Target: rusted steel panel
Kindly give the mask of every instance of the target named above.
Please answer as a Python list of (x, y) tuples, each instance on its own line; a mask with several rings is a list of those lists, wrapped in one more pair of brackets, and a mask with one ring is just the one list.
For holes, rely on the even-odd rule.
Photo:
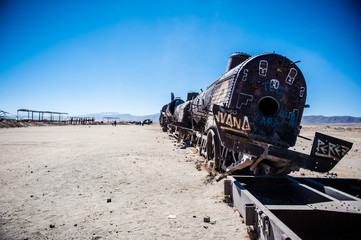
[(172, 117), (174, 115), (176, 107), (181, 104), (185, 102), (181, 99), (176, 99), (174, 100), (168, 105), (166, 110), (166, 114), (168, 117)]
[[(272, 144), (276, 146), (289, 147), (295, 145), (306, 99), (306, 84), (302, 73), (296, 65), (288, 59), (278, 54), (261, 54), (249, 58), (231, 71), (214, 82), (197, 100), (204, 103), (203, 108), (207, 108), (209, 111), (213, 111), (213, 105), (218, 105), (234, 111), (235, 112), (240, 112), (249, 119), (250, 129), (248, 137), (255, 140)], [(213, 112), (214, 115), (219, 114)]]
[[(216, 162), (223, 161), (221, 168), (226, 171), (244, 168), (248, 166), (250, 170), (257, 174), (286, 174), (301, 167), (316, 171), (323, 172), (331, 170), (353, 145), (350, 143), (317, 133), (311, 155), (304, 154), (288, 150), (289, 147), (294, 146), (300, 131), (300, 126), (306, 99), (307, 91), (305, 79), (301, 71), (294, 62), (283, 56), (273, 53), (265, 53), (253, 56), (241, 53), (236, 53), (230, 57), (229, 63), (226, 72), (199, 95), (195, 94), (188, 96), (189, 102), (185, 103), (175, 100), (168, 104), (166, 111), (162, 110), (161, 126), (165, 122), (174, 126), (179, 126), (191, 129), (191, 135), (200, 134), (205, 136), (209, 132), (215, 132), (218, 137), (214, 140), (222, 149), (222, 155), (218, 154)], [(205, 147), (212, 150), (212, 144), (197, 137), (195, 143), (200, 150)]]
[(246, 60), (250, 57), (251, 57), (250, 55), (245, 53), (241, 53), (237, 52), (237, 53), (232, 54), (229, 58), (228, 64), (226, 69), (226, 73), (227, 72), (240, 64)]
[(314, 156), (322, 158), (327, 158), (332, 159), (338, 162), (341, 158), (345, 156), (352, 147), (353, 143), (348, 142), (343, 140), (316, 132), (311, 152), (311, 156)]
[(288, 59), (278, 54), (261, 54), (251, 58), (244, 62), (242, 67), (239, 71), (235, 86), (232, 94), (232, 98), (227, 107), (240, 110), (244, 115), (254, 117), (250, 123), (252, 135), (254, 139), (272, 144), (278, 146), (288, 147), (294, 145), (298, 134), (306, 98), (306, 84), (302, 73), (297, 66)]
[(187, 128), (191, 128), (191, 115), (189, 111), (189, 110), (191, 103), (189, 100), (188, 102), (186, 102), (177, 106), (174, 114), (175, 120), (175, 124), (178, 126), (186, 127)]
[(200, 94), (197, 92), (188, 92), (187, 97), (187, 101), (191, 101), (192, 100)]
[[(333, 188), (334, 183), (338, 184), (340, 179), (317, 179), (284, 177), (246, 176), (229, 176), (224, 184), (231, 185), (226, 188), (232, 190), (232, 199), (234, 205), (245, 219), (245, 223), (257, 232), (261, 239), (357, 239), (361, 233), (359, 226), (361, 219), (361, 199), (344, 192), (340, 189)], [(342, 186), (348, 189), (347, 185), (360, 188), (360, 182), (355, 183), (354, 179), (341, 179), (343, 182)], [(319, 182), (315, 184), (315, 180)]]

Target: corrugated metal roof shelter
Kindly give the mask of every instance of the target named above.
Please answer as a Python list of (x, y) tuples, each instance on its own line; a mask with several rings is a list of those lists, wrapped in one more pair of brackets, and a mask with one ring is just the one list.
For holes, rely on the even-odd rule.
[[(18, 109), (17, 112), (17, 118), (19, 121), (19, 112), (27, 112), (28, 116), (28, 118), (26, 119), (33, 121), (61, 121), (61, 117), (64, 115), (68, 115), (68, 113), (57, 112), (47, 111), (32, 110), (26, 109)], [(49, 114), (50, 118), (51, 119), (44, 119), (44, 114)], [(34, 119), (34, 113), (39, 115), (37, 119)], [(58, 115), (58, 119), (54, 118), (57, 116), (55, 115)], [(31, 114), (31, 119), (30, 117)]]

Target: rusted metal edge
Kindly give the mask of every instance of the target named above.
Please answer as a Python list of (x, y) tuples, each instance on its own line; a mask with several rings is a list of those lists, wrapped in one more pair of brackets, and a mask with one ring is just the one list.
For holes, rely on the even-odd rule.
[[(330, 239), (348, 239), (357, 238), (361, 232), (359, 225), (361, 221), (361, 199), (355, 195), (360, 195), (361, 179), (321, 179), (282, 177), (258, 176), (228, 176), (224, 183), (224, 194), (228, 195), (236, 208), (244, 219), (245, 224), (253, 229), (263, 239)], [(358, 188), (357, 194), (352, 195), (341, 190), (350, 187)], [(331, 186), (337, 186), (337, 189)]]

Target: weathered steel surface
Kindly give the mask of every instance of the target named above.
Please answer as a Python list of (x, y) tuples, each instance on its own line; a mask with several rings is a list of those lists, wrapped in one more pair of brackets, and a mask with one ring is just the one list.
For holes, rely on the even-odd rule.
[(331, 159), (337, 162), (348, 153), (348, 152), (352, 147), (353, 144), (349, 142), (316, 132), (311, 152), (311, 156), (322, 157)]
[(189, 92), (187, 95), (187, 101), (190, 101), (194, 99), (195, 97), (199, 95), (199, 93), (197, 92)]
[(223, 106), (236, 112), (241, 112), (243, 117), (247, 117), (250, 126), (249, 133), (251, 134), (250, 138), (278, 146), (289, 147), (295, 144), (296, 138), (299, 133), (299, 127), (305, 103), (306, 95), (306, 85), (302, 74), (298, 67), (285, 57), (277, 54), (261, 54), (248, 59), (237, 67), (233, 69), (234, 73), (217, 80), (214, 89), (214, 99), (212, 99), (212, 104)]
[(172, 117), (174, 114), (177, 106), (178, 106), (184, 103), (185, 102), (181, 99), (178, 99), (178, 98), (174, 100), (167, 106), (166, 113), (166, 114), (168, 117)]
[(201, 154), (207, 156), (206, 145), (210, 151), (212, 148), (203, 137), (190, 137), (201, 135), (207, 136), (210, 131), (216, 133), (217, 137), (211, 140), (221, 147), (220, 154), (212, 155), (220, 159), (208, 159), (213, 162), (222, 162), (221, 168), (226, 171), (249, 167), (253, 173), (270, 175), (277, 174), (286, 174), (301, 167), (316, 171), (323, 172), (331, 170), (348, 151), (352, 147), (351, 143), (317, 133), (311, 155), (302, 154), (287, 149), (295, 144), (300, 131), (300, 125), (305, 104), (307, 92), (305, 80), (301, 71), (294, 62), (283, 56), (273, 53), (266, 53), (253, 56), (242, 53), (236, 53), (231, 56), (225, 73), (200, 94), (190, 93), (185, 103), (178, 98), (162, 108), (160, 122), (163, 127), (168, 126), (174, 131), (180, 127), (187, 128), (186, 134), (200, 150), (204, 149)]
[(245, 220), (245, 224), (253, 228), (262, 239), (357, 239), (361, 232), (359, 225), (361, 222), (361, 199), (344, 191), (353, 188), (361, 188), (360, 180), (356, 183), (354, 179), (316, 179), (283, 177), (265, 177), (237, 176), (229, 176), (225, 182), (225, 195), (230, 195), (234, 205)]
[[(296, 65), (288, 59), (280, 55), (267, 53), (254, 56), (249, 58), (227, 72), (208, 87), (206, 91), (199, 95), (193, 102), (193, 106), (192, 110), (197, 116), (196, 122), (206, 122), (206, 112), (213, 111), (214, 115), (219, 114), (214, 112), (213, 106), (218, 105), (231, 110), (235, 113), (241, 113), (243, 117), (247, 117), (249, 125), (248, 137), (255, 140), (268, 143), (276, 146), (289, 147), (294, 145), (298, 134), (306, 98), (306, 84), (302, 73)], [(228, 120), (229, 125), (236, 124), (231, 116)], [(215, 126), (210, 125), (205, 127), (205, 130)]]
[(352, 146), (352, 143), (332, 137), (318, 133), (316, 133), (314, 144), (311, 155), (305, 154), (279, 147), (252, 140), (256, 138), (254, 137), (250, 127), (250, 122), (253, 119), (244, 115), (242, 111), (218, 106), (219, 105), (213, 105), (213, 112), (215, 119), (221, 142), (226, 148), (232, 149), (232, 151), (245, 153), (254, 156), (261, 156), (266, 159), (281, 163), (286, 161), (286, 165), (295, 169), (304, 168), (320, 172), (326, 172), (331, 170), (336, 165), (338, 160), (344, 156)]
[(297, 66), (288, 59), (278, 54), (261, 54), (251, 58), (243, 63), (242, 67), (239, 71), (235, 86), (233, 90), (232, 97), (228, 105), (229, 108), (238, 109), (246, 116), (253, 116), (250, 122), (253, 139), (279, 146), (288, 147), (294, 145), (298, 134), (306, 98), (306, 84), (302, 73)]
[(187, 128), (191, 128), (191, 115), (189, 111), (190, 105), (191, 104), (190, 101), (188, 101), (184, 103), (179, 105), (176, 109), (174, 115), (176, 122), (174, 123), (178, 126), (186, 127)]
[(240, 64), (246, 60), (250, 57), (251, 57), (250, 55), (245, 53), (241, 53), (237, 52), (237, 53), (232, 54), (229, 58), (228, 64), (226, 69), (226, 73), (227, 72)]

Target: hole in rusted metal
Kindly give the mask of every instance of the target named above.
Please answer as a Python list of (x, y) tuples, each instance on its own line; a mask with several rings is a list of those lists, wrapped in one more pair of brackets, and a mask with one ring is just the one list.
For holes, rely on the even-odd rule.
[(259, 101), (258, 106), (261, 113), (268, 116), (275, 115), (279, 110), (279, 104), (276, 99), (272, 98), (274, 97), (267, 96), (265, 97), (264, 97)]

